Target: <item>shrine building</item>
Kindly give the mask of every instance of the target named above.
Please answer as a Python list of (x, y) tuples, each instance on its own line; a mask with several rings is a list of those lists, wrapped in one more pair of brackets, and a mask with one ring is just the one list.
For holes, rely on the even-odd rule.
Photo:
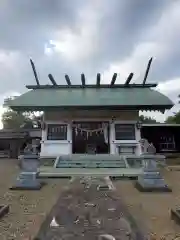
[(95, 84), (86, 84), (85, 74), (81, 74), (81, 84), (73, 84), (68, 75), (65, 75), (66, 84), (59, 86), (51, 74), (47, 75), (52, 83), (44, 86), (40, 84), (32, 61), (31, 62), (35, 76), (36, 81), (36, 85), (30, 85), (26, 86), (29, 91), (9, 101), (8, 106), (12, 109), (18, 111), (43, 111), (41, 150), (40, 157), (54, 157), (62, 155), (77, 154), (104, 154), (141, 155), (141, 147), (139, 141), (141, 138), (141, 128), (142, 124), (139, 120), (139, 111), (153, 111), (155, 110), (163, 112), (167, 109), (171, 109), (174, 104), (170, 99), (161, 93), (155, 90), (157, 83), (146, 83), (147, 76), (152, 59), (150, 59), (142, 84), (130, 83), (133, 77), (133, 73), (130, 73), (124, 84), (116, 84), (117, 73), (113, 74), (112, 78), (108, 84), (101, 84), (101, 76), (98, 72)]

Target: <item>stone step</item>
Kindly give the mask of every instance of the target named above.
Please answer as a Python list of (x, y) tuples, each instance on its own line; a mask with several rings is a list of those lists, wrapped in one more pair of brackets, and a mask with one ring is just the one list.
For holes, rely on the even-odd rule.
[(64, 168), (68, 167), (83, 168), (81, 167), (88, 168), (98, 168), (96, 167), (103, 168), (126, 168), (126, 166), (125, 162), (113, 163), (102, 163), (104, 162), (99, 163), (93, 162), (89, 163), (85, 162), (84, 163), (72, 162), (74, 163), (70, 162), (60, 162), (55, 166), (59, 168), (65, 167)]
[(94, 155), (84, 155), (76, 154), (74, 155), (63, 155), (57, 158), (55, 165), (56, 168), (126, 168), (126, 164), (124, 158), (118, 155)]
[(102, 176), (114, 176), (131, 177), (140, 176), (138, 175), (142, 174), (142, 169), (124, 168), (60, 168), (50, 167), (46, 167), (42, 166), (44, 167), (40, 167), (40, 172), (39, 177), (56, 177), (69, 176), (73, 177), (88, 176)]
[(72, 160), (74, 161), (79, 160), (77, 161), (81, 160), (85, 161), (86, 160), (94, 161), (92, 160), (98, 161), (98, 160), (102, 161), (109, 160), (107, 161), (112, 160), (117, 160), (119, 161), (124, 160), (124, 157), (116, 154), (74, 154), (70, 155), (63, 155), (59, 156), (59, 160)]
[(112, 168), (126, 168), (126, 166), (122, 165), (110, 165), (104, 166), (100, 165), (102, 166), (98, 165), (58, 165), (58, 168), (109, 168), (107, 169)]

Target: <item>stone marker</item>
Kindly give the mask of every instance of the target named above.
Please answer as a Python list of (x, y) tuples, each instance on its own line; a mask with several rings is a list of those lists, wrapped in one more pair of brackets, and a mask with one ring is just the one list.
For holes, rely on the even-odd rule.
[(37, 179), (39, 163), (39, 159), (37, 155), (35, 154), (25, 154), (21, 160), (21, 166), (22, 170), (17, 179), (15, 183), (10, 189), (13, 190), (38, 190), (42, 187), (42, 183)]

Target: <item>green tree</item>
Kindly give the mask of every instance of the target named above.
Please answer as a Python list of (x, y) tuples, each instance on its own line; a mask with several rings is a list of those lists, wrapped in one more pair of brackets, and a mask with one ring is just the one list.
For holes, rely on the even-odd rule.
[(2, 118), (3, 128), (8, 129), (12, 129), (29, 128), (40, 127), (41, 116), (39, 117), (35, 116), (33, 113), (29, 113), (25, 112), (24, 113), (20, 112), (17, 112), (10, 109), (8, 109), (3, 113)]
[(180, 111), (176, 113), (175, 112), (173, 116), (169, 116), (166, 120), (165, 122), (167, 123), (174, 124), (180, 124)]
[(147, 117), (143, 115), (141, 115), (140, 114), (139, 119), (142, 123), (158, 123), (155, 119), (151, 117)]

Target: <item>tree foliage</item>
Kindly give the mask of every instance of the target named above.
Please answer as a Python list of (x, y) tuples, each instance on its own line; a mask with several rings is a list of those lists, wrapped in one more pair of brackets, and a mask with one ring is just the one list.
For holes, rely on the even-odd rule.
[(139, 118), (139, 120), (143, 123), (157, 123), (157, 122), (154, 118), (145, 116), (144, 115), (140, 115)]
[[(10, 109), (8, 109), (3, 113), (2, 118), (3, 128), (8, 129), (27, 129), (36, 128), (41, 126), (41, 122), (42, 116), (43, 115), (37, 116), (32, 112), (31, 113), (27, 112), (17, 112)], [(171, 116), (170, 116), (166, 119), (165, 123), (178, 124), (180, 124), (180, 111)], [(145, 116), (140, 114), (139, 119), (142, 123), (158, 123), (154, 118)]]
[(169, 116), (166, 120), (165, 122), (167, 123), (174, 124), (180, 124), (180, 111), (176, 113), (172, 116)]
[(30, 113), (24, 112), (25, 113), (19, 112), (17, 112), (10, 109), (8, 109), (3, 113), (2, 118), (3, 128), (6, 129), (18, 129), (22, 128), (23, 129), (27, 128), (30, 129), (38, 127), (40, 127), (41, 116), (35, 116), (34, 113)]

